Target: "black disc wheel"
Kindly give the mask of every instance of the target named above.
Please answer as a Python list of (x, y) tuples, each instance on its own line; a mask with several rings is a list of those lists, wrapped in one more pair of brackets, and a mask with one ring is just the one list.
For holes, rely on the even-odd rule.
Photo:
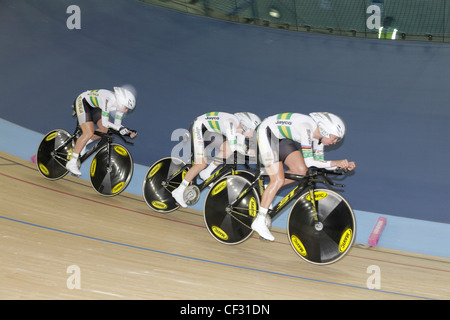
[(57, 129), (46, 134), (40, 143), (36, 155), (36, 162), (38, 170), (42, 176), (50, 180), (56, 180), (65, 176), (68, 172), (65, 166), (72, 154), (75, 143), (73, 138), (66, 130)]
[(306, 261), (314, 264), (325, 265), (336, 262), (345, 256), (352, 246), (356, 231), (355, 229), (356, 225), (353, 211), (347, 201), (340, 195), (332, 190), (324, 189), (315, 189), (314, 192), (315, 203), (312, 202), (309, 192), (302, 194), (292, 207), (288, 219), (288, 236), (292, 247), (299, 256)]
[(97, 151), (91, 163), (90, 172), (90, 180), (93, 187), (99, 194), (106, 196), (116, 196), (125, 190), (131, 180), (133, 172), (133, 161), (130, 153), (123, 145), (113, 143), (111, 145), (106, 145)]
[[(248, 180), (241, 176), (235, 175), (229, 175), (219, 180), (209, 191), (206, 197), (204, 207), (204, 218), (206, 226), (211, 235), (218, 241), (224, 244), (232, 245), (241, 243), (247, 239), (252, 235), (253, 231), (250, 226), (259, 209), (260, 199), (255, 189), (249, 188), (251, 184)], [(232, 206), (231, 205), (247, 188), (249, 190), (237, 203)]]
[(145, 201), (149, 207), (155, 211), (162, 213), (167, 213), (175, 210), (180, 207), (172, 196), (171, 192), (179, 186), (183, 179), (188, 169), (185, 167), (185, 163), (180, 159), (172, 157), (168, 157), (160, 160), (153, 164), (148, 170), (143, 183), (143, 194)]

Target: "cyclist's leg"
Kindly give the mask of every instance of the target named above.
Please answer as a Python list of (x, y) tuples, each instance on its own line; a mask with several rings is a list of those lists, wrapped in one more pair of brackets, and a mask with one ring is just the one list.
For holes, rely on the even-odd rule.
[[(295, 149), (295, 150), (291, 151), (285, 158), (284, 156), (284, 163), (288, 168), (287, 173), (290, 173), (300, 175), (306, 175), (308, 170), (308, 169), (304, 161), (304, 159), (302, 154), (294, 145)], [(285, 181), (285, 185), (293, 182), (293, 180), (286, 179)]]
[(180, 184), (180, 186), (173, 191), (172, 190), (172, 195), (180, 206), (185, 207), (187, 207), (186, 201), (184, 199), (184, 192), (189, 185), (192, 180), (204, 169), (206, 168), (206, 158), (201, 158), (200, 162), (195, 164), (189, 169), (185, 176), (185, 177)]
[(271, 234), (266, 222), (267, 220), (267, 212), (272, 202), (279, 190), (284, 184), (284, 176), (283, 163), (279, 161), (278, 155), (279, 147), (279, 143), (278, 139), (273, 139), (269, 128), (261, 125), (258, 129), (258, 144), (260, 151), (262, 163), (265, 167), (266, 172), (268, 175), (270, 180), (268, 185), (263, 193), (260, 206), (259, 211), (251, 226), (253, 230), (257, 232), (262, 237), (273, 242), (274, 238), (272, 234)]
[(82, 132), (81, 136), (76, 141), (74, 149), (74, 153), (80, 154), (82, 150), (89, 140), (93, 137), (95, 129), (94, 127), (94, 123), (91, 121), (79, 125), (81, 126)]
[(89, 106), (84, 103), (84, 98), (83, 100), (81, 96), (76, 99), (76, 110), (79, 124), (82, 131), (81, 136), (77, 140), (75, 144), (71, 159), (67, 162), (66, 167), (72, 174), (79, 176), (81, 173), (78, 167), (78, 158), (80, 154), (84, 147), (94, 134), (94, 123), (91, 115)]
[[(229, 144), (227, 140), (225, 140), (223, 135), (217, 135), (217, 133), (214, 137), (214, 142), (213, 144), (217, 145), (219, 143), (220, 147), (218, 151), (215, 155), (215, 157), (220, 158), (228, 158), (231, 154), (231, 150), (229, 146)], [(203, 180), (207, 180), (218, 166), (222, 164), (221, 162), (213, 161), (208, 165), (208, 166), (199, 173), (200, 178)], [(209, 144), (205, 143), (205, 147)]]
[(283, 164), (281, 161), (279, 161), (271, 165), (265, 167), (265, 168), (270, 180), (268, 184), (263, 193), (261, 201), (261, 208), (266, 208), (266, 211), (272, 203), (275, 197), (279, 190), (285, 183)]
[(100, 109), (96, 110), (90, 110), (92, 109), (80, 96), (77, 100), (77, 105), (76, 107), (78, 122), (82, 130), (82, 134), (77, 140), (75, 144), (74, 150), (74, 154), (80, 154), (82, 150), (86, 144), (94, 135), (95, 128), (93, 123), (97, 122), (98, 114), (101, 110)]
[(267, 208), (271, 205), (273, 200), (281, 187), (293, 182), (293, 180), (285, 179), (283, 163), (289, 168), (286, 172), (301, 175), (305, 175), (307, 171), (307, 168), (304, 162), (303, 157), (293, 141), (288, 139), (283, 139), (279, 141), (278, 162), (272, 165), (266, 166), (266, 170), (269, 176), (270, 181), (262, 197), (261, 204), (261, 208)]
[(251, 226), (253, 230), (257, 232), (261, 237), (267, 240), (273, 241), (274, 238), (269, 229), (268, 216), (267, 217), (268, 210), (273, 200), (281, 187), (284, 183), (284, 177), (283, 166), (282, 162), (277, 162), (269, 166), (266, 166), (266, 171), (269, 176), (270, 180), (269, 184), (264, 191), (262, 196), (261, 203), (258, 213)]
[(179, 187), (175, 189), (172, 193), (172, 195), (181, 207), (188, 207), (184, 199), (184, 192), (190, 183), (200, 172), (206, 168), (207, 164), (207, 160), (205, 156), (204, 144), (203, 137), (203, 131), (204, 129), (201, 123), (195, 120), (191, 127), (191, 133), (192, 149), (194, 153), (194, 165), (189, 169)]
[[(97, 125), (97, 131), (104, 133), (107, 133), (108, 129), (107, 127), (103, 126), (102, 121), (103, 120), (95, 120), (100, 117), (101, 112), (100, 109), (96, 110), (98, 109), (92, 111), (92, 115), (93, 119), (92, 123), (96, 123)], [(101, 138), (100, 137), (100, 136), (94, 134), (94, 131), (92, 131), (92, 137), (88, 139), (84, 145), (84, 146), (80, 152), (80, 156), (82, 156), (86, 153), (87, 147), (89, 144)], [(94, 130), (96, 129), (92, 127), (88, 129), (90, 130)], [(84, 133), (85, 132), (82, 127), (82, 132)]]
[[(97, 109), (92, 110), (91, 115), (92, 113), (93, 122), (96, 123), (97, 127), (97, 129), (99, 132), (106, 133), (108, 132), (108, 128), (104, 126), (101, 117), (101, 111), (98, 107)], [(96, 140), (100, 138), (100, 136), (94, 135), (90, 138), (91, 142)]]
[(289, 168), (286, 172), (301, 175), (305, 175), (307, 172), (307, 168), (301, 153), (297, 148), (292, 140), (284, 139), (279, 142), (279, 162), (275, 163), (272, 165), (266, 166), (266, 170), (269, 176), (270, 181), (262, 196), (261, 203), (261, 208), (268, 208), (272, 203), (280, 188), (293, 182), (293, 180), (285, 179), (283, 163)]

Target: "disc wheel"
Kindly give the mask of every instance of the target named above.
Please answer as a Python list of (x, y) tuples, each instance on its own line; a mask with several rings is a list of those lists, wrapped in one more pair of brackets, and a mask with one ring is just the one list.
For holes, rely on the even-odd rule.
[(125, 190), (131, 180), (133, 172), (133, 160), (129, 151), (124, 146), (113, 143), (109, 145), (109, 153), (108, 150), (108, 145), (106, 145), (97, 151), (91, 163), (90, 172), (90, 179), (92, 187), (100, 194), (106, 196), (116, 196)]
[(234, 202), (244, 190), (250, 187), (251, 183), (242, 176), (234, 175), (229, 175), (219, 180), (209, 191), (206, 197), (204, 207), (204, 216), (205, 224), (210, 234), (219, 242), (230, 245), (238, 244), (246, 240), (252, 235), (253, 231), (250, 226), (259, 209), (260, 201), (257, 192), (252, 188), (249, 193), (240, 200), (232, 208), (230, 204)]
[(50, 180), (56, 180), (65, 176), (68, 172), (65, 166), (72, 154), (75, 143), (71, 136), (67, 131), (60, 129), (56, 129), (46, 134), (40, 143), (36, 155), (36, 160), (37, 168), (41, 175)]
[(302, 194), (292, 207), (288, 219), (288, 236), (292, 247), (299, 256), (306, 261), (314, 264), (325, 265), (336, 262), (345, 256), (351, 248), (355, 235), (355, 219), (353, 211), (348, 203), (344, 198), (334, 191), (326, 189), (314, 189), (315, 205), (318, 212), (316, 221), (314, 206), (311, 200), (308, 192)]
[[(145, 201), (149, 207), (155, 211), (162, 213), (167, 213), (175, 210), (180, 207), (172, 196), (171, 192), (179, 186), (183, 179), (187, 171), (187, 169), (180, 171), (185, 165), (185, 162), (180, 159), (172, 157), (168, 157), (160, 160), (153, 164), (146, 173), (143, 184), (143, 194)], [(174, 175), (169, 182), (168, 179), (173, 175)]]

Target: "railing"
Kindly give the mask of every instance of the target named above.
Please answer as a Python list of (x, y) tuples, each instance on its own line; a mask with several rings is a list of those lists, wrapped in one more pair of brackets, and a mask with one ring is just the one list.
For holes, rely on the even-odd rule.
[(144, 2), (192, 14), (199, 15), (240, 23), (303, 32), (307, 32), (376, 39), (393, 39), (407, 41), (417, 41), (450, 42), (450, 0), (139, 0)]

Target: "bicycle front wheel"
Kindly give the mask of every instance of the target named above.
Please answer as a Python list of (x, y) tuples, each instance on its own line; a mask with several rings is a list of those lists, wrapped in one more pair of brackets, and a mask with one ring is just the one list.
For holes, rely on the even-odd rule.
[(182, 172), (180, 170), (186, 165), (185, 162), (180, 159), (171, 157), (167, 157), (160, 160), (153, 164), (148, 170), (143, 183), (143, 194), (145, 201), (149, 207), (155, 211), (162, 213), (167, 213), (175, 210), (179, 208), (178, 204), (172, 196), (171, 192), (179, 186), (183, 179), (187, 171), (187, 169)]
[(56, 129), (46, 134), (40, 143), (36, 155), (36, 162), (38, 170), (42, 176), (50, 180), (56, 180), (65, 176), (68, 172), (65, 166), (72, 154), (75, 143), (73, 138), (67, 131), (60, 129)]
[(306, 261), (314, 264), (325, 265), (336, 262), (342, 258), (347, 254), (351, 247), (355, 238), (356, 226), (354, 214), (352, 209), (346, 200), (340, 194), (328, 189), (315, 189), (314, 192), (316, 211), (310, 197), (309, 192), (302, 194), (292, 207), (288, 219), (288, 236), (292, 247), (299, 256)]
[(90, 179), (92, 187), (100, 194), (106, 196), (116, 196), (125, 190), (131, 180), (133, 172), (133, 161), (130, 153), (123, 145), (113, 143), (109, 145), (106, 145), (97, 151), (91, 163), (90, 172)]
[(259, 209), (260, 201), (258, 194), (255, 189), (248, 190), (247, 194), (233, 206), (230, 205), (246, 190), (251, 186), (249, 180), (237, 175), (229, 175), (219, 180), (209, 191), (206, 197), (204, 207), (204, 218), (206, 226), (210, 234), (219, 242), (230, 245), (238, 244), (248, 239), (252, 234), (251, 224)]

